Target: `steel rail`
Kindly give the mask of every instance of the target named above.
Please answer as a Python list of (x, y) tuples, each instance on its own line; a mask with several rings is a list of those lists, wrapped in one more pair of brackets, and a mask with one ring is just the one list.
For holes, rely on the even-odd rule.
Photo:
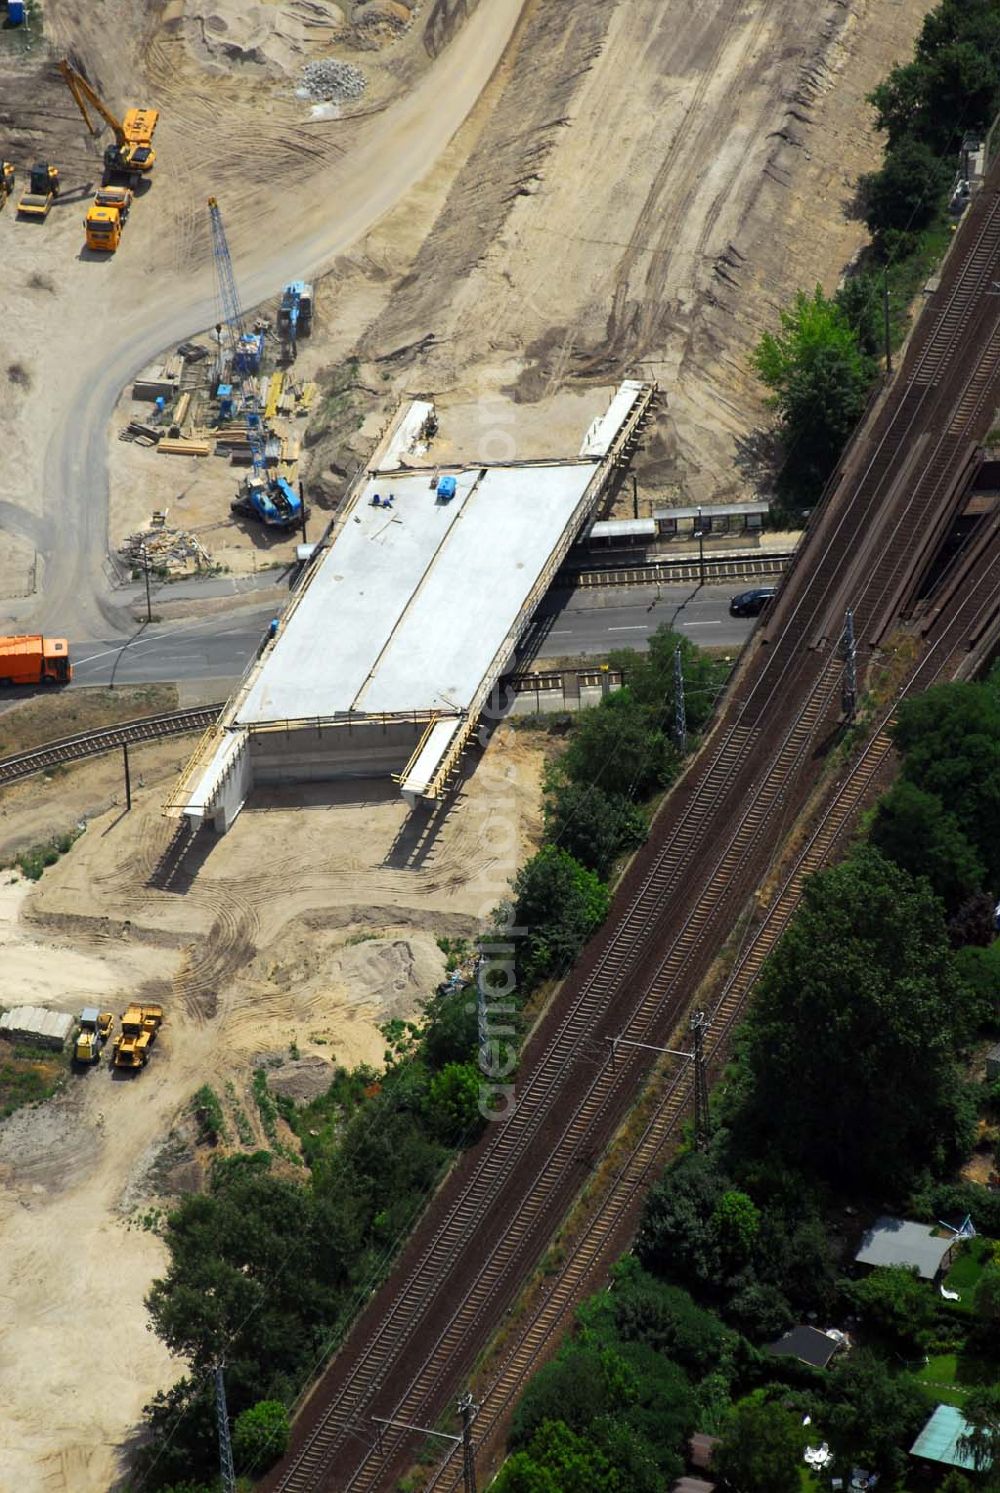
[(127, 744), (131, 745), (206, 728), (213, 725), (223, 707), (222, 702), (206, 706), (176, 710), (79, 733), (44, 744), (36, 748), (0, 759), (0, 785), (14, 782), (56, 766), (101, 754)]

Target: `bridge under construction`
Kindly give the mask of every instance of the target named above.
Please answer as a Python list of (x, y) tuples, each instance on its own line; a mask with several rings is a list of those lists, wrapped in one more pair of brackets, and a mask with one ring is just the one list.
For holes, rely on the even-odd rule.
[(309, 560), (306, 575), (214, 729), (191, 759), (168, 810), (225, 833), (255, 786), (390, 775), (409, 804), (440, 798), (566, 553), (627, 463), (656, 390), (652, 383), (625, 381), (585, 435), (578, 455), (570, 460), (438, 466), (434, 459), (434, 405), (417, 400), (399, 412), (369, 467), (355, 481), (328, 538)]

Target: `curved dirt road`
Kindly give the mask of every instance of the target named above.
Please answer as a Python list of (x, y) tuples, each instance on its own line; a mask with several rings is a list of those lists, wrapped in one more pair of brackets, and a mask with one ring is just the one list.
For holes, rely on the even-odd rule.
[[(82, 345), (63, 349), (64, 365), (73, 368), (61, 396), (44, 457), (44, 580), (34, 622), (79, 636), (100, 636), (116, 618), (104, 571), (107, 549), (109, 423), (122, 389), (159, 351), (212, 324), (216, 318), (213, 267), (207, 260), (191, 276), (167, 275), (152, 281), (154, 291), (135, 305), (115, 305), (115, 320), (125, 335), (114, 334), (110, 352), (89, 327)], [(242, 302), (249, 308), (275, 293), (286, 279), (317, 275), (378, 221), (429, 171), (470, 112), (502, 57), (527, 0), (482, 0), (477, 10), (408, 96), (371, 119), (354, 147), (328, 170), (290, 185), (281, 214), (267, 220), (255, 245), (237, 252), (237, 274)], [(248, 162), (248, 192), (252, 191), (252, 165)]]

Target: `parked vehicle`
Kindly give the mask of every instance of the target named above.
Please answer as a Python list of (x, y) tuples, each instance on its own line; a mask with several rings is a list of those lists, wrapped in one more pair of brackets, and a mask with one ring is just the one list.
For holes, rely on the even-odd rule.
[(47, 638), (37, 635), (0, 636), (0, 685), (48, 685), (68, 683), (73, 678), (67, 640), (58, 638)]
[(113, 1012), (101, 1012), (96, 1008), (86, 1008), (81, 1012), (80, 1025), (74, 1048), (74, 1060), (82, 1064), (93, 1064), (97, 1062), (102, 1048), (110, 1035), (113, 1023)]
[(113, 1061), (116, 1068), (139, 1069), (147, 1063), (150, 1049), (163, 1019), (163, 1011), (161, 1005), (141, 1005), (132, 1003), (122, 1015), (122, 1030), (115, 1040), (113, 1051)]
[(761, 614), (777, 592), (776, 586), (754, 588), (738, 594), (731, 599), (729, 608), (730, 614), (735, 617), (755, 617)]

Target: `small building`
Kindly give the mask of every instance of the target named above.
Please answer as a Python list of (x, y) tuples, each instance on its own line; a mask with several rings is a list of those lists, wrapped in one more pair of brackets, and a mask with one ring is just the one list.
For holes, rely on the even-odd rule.
[(0, 1018), (0, 1034), (13, 1040), (20, 1040), (61, 1051), (73, 1028), (75, 1019), (70, 1014), (32, 1006), (20, 1006), (6, 1012)]
[(987, 1053), (986, 1058), (986, 1082), (995, 1082), (1000, 1080), (1000, 1043), (996, 1043)]
[(864, 1235), (855, 1257), (857, 1263), (872, 1267), (899, 1266), (915, 1270), (923, 1280), (934, 1281), (951, 1265), (957, 1242), (956, 1236), (940, 1237), (927, 1225), (882, 1215)]
[(695, 1433), (689, 1438), (688, 1447), (688, 1460), (693, 1468), (704, 1471), (710, 1469), (714, 1452), (720, 1441), (720, 1437), (704, 1433)]
[(652, 510), (657, 532), (663, 538), (675, 537), (689, 540), (701, 533), (704, 537), (741, 534), (758, 535), (762, 532), (769, 509), (767, 501), (678, 507), (674, 508), (663, 507)]
[(972, 1429), (959, 1409), (950, 1405), (939, 1404), (924, 1426), (910, 1450), (911, 1455), (948, 1466), (970, 1471), (977, 1470), (975, 1461), (969, 1453), (958, 1446), (958, 1441)]
[(773, 1356), (791, 1356), (808, 1365), (819, 1368), (826, 1368), (835, 1354), (842, 1349), (846, 1341), (842, 1333), (831, 1334), (808, 1325), (799, 1325), (790, 1330), (777, 1340), (764, 1346), (766, 1351)]

